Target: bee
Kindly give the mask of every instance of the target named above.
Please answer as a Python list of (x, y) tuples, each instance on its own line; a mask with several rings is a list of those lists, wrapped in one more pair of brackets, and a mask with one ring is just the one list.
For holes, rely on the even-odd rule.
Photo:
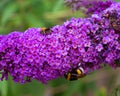
[(77, 67), (78, 68), (74, 68), (70, 71), (64, 74), (64, 76), (67, 80), (72, 81), (77, 80), (85, 76), (86, 76), (86, 75), (83, 68), (80, 66), (80, 62)]
[(119, 30), (120, 28), (120, 20), (116, 20), (116, 21), (111, 22), (112, 27), (116, 30)]
[(108, 18), (109, 21), (111, 26), (114, 30), (119, 30), (120, 28), (120, 19), (117, 17), (118, 15), (116, 11), (111, 12), (113, 13), (109, 13), (109, 12), (105, 14), (103, 14), (103, 17)]
[(46, 28), (45, 27), (41, 28), (41, 33), (43, 34), (47, 34), (51, 32), (50, 28)]
[(110, 14), (108, 13), (102, 15), (104, 16), (102, 17), (109, 18)]

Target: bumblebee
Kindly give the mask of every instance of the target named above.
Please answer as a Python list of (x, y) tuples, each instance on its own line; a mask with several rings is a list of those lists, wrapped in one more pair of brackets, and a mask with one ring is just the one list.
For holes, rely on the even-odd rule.
[(118, 15), (116, 11), (111, 12), (113, 13), (109, 13), (103, 14), (103, 17), (108, 18), (109, 21), (112, 28), (116, 30), (119, 30), (120, 28), (120, 19), (117, 17)]
[(46, 28), (45, 27), (41, 28), (41, 33), (43, 34), (47, 34), (51, 32), (50, 28)]
[(116, 21), (111, 22), (112, 27), (116, 30), (119, 30), (120, 28), (120, 20), (116, 20)]
[(102, 15), (104, 16), (102, 17), (109, 18), (110, 14), (108, 13)]
[(80, 63), (77, 68), (74, 68), (70, 71), (64, 74), (64, 76), (67, 80), (72, 81), (77, 80), (87, 75), (84, 73), (84, 69), (80, 66)]

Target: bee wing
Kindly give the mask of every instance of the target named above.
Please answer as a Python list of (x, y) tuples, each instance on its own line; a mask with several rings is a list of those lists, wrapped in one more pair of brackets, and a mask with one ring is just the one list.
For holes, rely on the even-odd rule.
[(81, 78), (87, 75), (85, 74), (70, 74), (73, 76), (79, 78)]

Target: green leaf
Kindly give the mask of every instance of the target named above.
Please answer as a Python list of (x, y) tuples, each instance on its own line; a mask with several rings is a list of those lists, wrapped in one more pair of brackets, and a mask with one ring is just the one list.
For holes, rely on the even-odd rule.
[(118, 3), (120, 0), (116, 0)]
[(120, 86), (119, 86), (113, 90), (112, 95), (113, 96), (120, 96)]
[(43, 21), (36, 18), (37, 17), (32, 14), (28, 13), (27, 13), (25, 17), (26, 21), (29, 25), (27, 26), (32, 27), (40, 27), (44, 26), (44, 25)]
[(7, 81), (3, 80), (5, 81), (1, 81), (0, 84), (0, 86), (1, 96), (7, 96), (7, 94), (8, 86)]
[(15, 3), (10, 3), (8, 6), (7, 5), (3, 11), (2, 17), (1, 20), (1, 24), (4, 25), (5, 25), (10, 18), (17, 9), (17, 4)]
[[(81, 91), (81, 90), (83, 87), (82, 81), (81, 83), (80, 80), (71, 82), (69, 80), (68, 86), (68, 90), (66, 90), (64, 95), (62, 96), (71, 96), (75, 93)], [(81, 94), (82, 94), (82, 93), (81, 92)]]
[(94, 96), (106, 96), (107, 94), (106, 88), (105, 87), (101, 87), (100, 89), (96, 91), (96, 95)]
[(57, 0), (57, 1), (53, 8), (53, 12), (57, 12), (61, 7), (63, 4), (63, 0)]

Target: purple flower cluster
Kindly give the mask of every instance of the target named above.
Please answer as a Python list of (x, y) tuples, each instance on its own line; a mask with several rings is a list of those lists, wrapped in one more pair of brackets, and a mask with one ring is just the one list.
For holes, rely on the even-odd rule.
[(99, 13), (106, 9), (106, 8), (110, 7), (111, 3), (112, 4), (116, 2), (112, 0), (105, 0), (107, 1), (99, 0), (65, 0), (66, 5), (71, 6), (73, 10), (85, 9), (84, 10), (87, 15), (90, 15), (94, 13)]
[(30, 28), (28, 29), (24, 32), (13, 32), (7, 35), (1, 35), (0, 38), (0, 71), (2, 75), (1, 80), (6, 79), (8, 79), (8, 75), (10, 74), (15, 82), (25, 83), (35, 79), (45, 83), (50, 80), (52, 80), (56, 78), (64, 76), (65, 73), (78, 66), (78, 63), (81, 63), (81, 65), (85, 71), (86, 75), (90, 71), (96, 70), (100, 68), (104, 65), (109, 65), (112, 67), (116, 67), (120, 66), (120, 11), (120, 3), (116, 3), (114, 4), (113, 4), (107, 9), (99, 14), (94, 14), (89, 18), (82, 19), (80, 18), (73, 18), (70, 20), (65, 22), (61, 25), (57, 25), (51, 28), (49, 34), (42, 34), (42, 29), (40, 28)]

